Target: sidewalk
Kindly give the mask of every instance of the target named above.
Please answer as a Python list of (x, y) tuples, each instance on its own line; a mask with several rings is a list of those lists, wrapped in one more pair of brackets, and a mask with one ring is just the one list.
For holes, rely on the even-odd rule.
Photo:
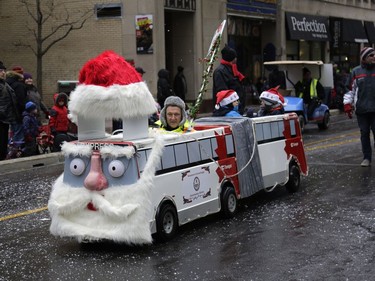
[[(25, 157), (16, 159), (6, 160), (0, 161), (0, 175), (14, 172), (18, 172), (24, 170), (28, 170), (33, 168), (47, 166), (57, 164), (63, 164), (64, 160), (63, 155), (59, 152), (54, 153), (50, 153), (33, 156), (29, 157)], [(331, 116), (339, 115), (340, 111), (336, 109), (330, 109)], [(200, 117), (211, 116), (211, 113), (204, 114), (204, 113), (197, 116)]]

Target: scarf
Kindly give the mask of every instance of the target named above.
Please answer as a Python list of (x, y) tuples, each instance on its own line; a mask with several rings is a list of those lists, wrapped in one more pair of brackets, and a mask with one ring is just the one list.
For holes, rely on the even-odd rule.
[(239, 77), (238, 78), (241, 82), (245, 77), (242, 73), (238, 71), (237, 66), (237, 64), (234, 64), (230, 62), (226, 61), (222, 59), (220, 62), (221, 64), (230, 66), (232, 69), (232, 71), (235, 77)]

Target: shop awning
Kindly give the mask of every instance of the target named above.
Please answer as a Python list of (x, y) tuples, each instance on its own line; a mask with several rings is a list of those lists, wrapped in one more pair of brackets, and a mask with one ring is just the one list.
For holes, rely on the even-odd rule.
[(368, 39), (363, 25), (362, 21), (358, 20), (348, 19), (342, 19), (342, 41), (345, 42), (367, 43), (368, 43)]
[(287, 27), (290, 40), (296, 40), (319, 41), (330, 41), (329, 23), (328, 17), (310, 15), (285, 12)]
[(374, 44), (375, 42), (375, 29), (374, 22), (370, 22), (366, 21), (364, 23), (365, 29), (369, 43)]

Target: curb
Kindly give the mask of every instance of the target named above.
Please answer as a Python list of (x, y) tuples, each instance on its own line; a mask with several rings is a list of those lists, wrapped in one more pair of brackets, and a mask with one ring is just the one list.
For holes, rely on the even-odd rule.
[(43, 167), (51, 165), (60, 164), (64, 163), (64, 156), (59, 152), (54, 152), (56, 153), (51, 153), (33, 156), (7, 160), (0, 161), (0, 175), (9, 173), (18, 172), (24, 170), (28, 170), (39, 167)]

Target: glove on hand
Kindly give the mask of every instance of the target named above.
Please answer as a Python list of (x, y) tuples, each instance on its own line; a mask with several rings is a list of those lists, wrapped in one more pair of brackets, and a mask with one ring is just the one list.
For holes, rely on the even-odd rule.
[(344, 110), (347, 115), (349, 119), (352, 119), (352, 108), (351, 104), (345, 104), (344, 106)]

